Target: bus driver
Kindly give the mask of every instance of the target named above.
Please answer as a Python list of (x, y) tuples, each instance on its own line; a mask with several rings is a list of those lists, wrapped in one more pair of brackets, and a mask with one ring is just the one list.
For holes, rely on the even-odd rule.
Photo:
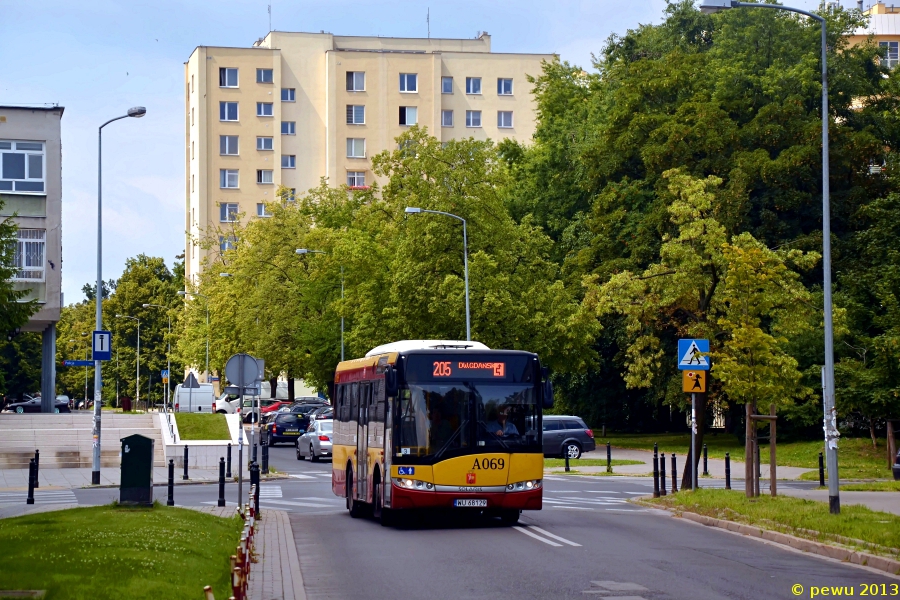
[(495, 413), (496, 415), (496, 420), (492, 420), (487, 423), (486, 426), (489, 432), (498, 437), (518, 436), (519, 434), (518, 430), (514, 424), (508, 420), (508, 408), (504, 407)]

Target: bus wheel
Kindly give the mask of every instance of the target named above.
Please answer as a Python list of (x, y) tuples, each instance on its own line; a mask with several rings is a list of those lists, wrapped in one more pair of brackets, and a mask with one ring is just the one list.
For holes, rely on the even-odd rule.
[(505, 525), (512, 526), (517, 524), (519, 520), (521, 511), (517, 509), (507, 509), (500, 512), (500, 518), (501, 522)]
[(353, 488), (353, 477), (352, 470), (348, 470), (346, 478), (346, 506), (352, 519), (361, 517), (363, 512), (361, 503), (352, 498)]

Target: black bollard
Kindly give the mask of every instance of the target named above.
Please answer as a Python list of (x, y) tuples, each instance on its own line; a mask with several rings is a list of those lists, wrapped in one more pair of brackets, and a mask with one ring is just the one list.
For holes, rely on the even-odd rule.
[(174, 459), (169, 459), (168, 468), (168, 472), (167, 493), (168, 491), (166, 506), (174, 506)]
[(569, 460), (568, 452), (564, 452), (565, 468), (565, 472), (569, 472), (570, 471)]
[(219, 470), (219, 488), (218, 507), (226, 507), (225, 494), (225, 461), (224, 457), (220, 457)]
[(823, 453), (820, 452), (818, 456), (819, 474), (819, 483), (820, 487), (825, 487), (825, 475), (824, 464)]
[(263, 440), (262, 451), (262, 474), (269, 474), (269, 448), (267, 440)]
[(666, 466), (665, 455), (663, 452), (659, 457), (659, 469), (660, 491), (660, 496), (667, 496), (666, 485)]
[(230, 442), (227, 446), (227, 451), (226, 470), (225, 477), (230, 479), (232, 477), (231, 466), (231, 445)]
[(730, 490), (731, 488), (731, 476), (730, 453), (726, 452), (725, 457), (725, 489)]
[(259, 504), (260, 482), (260, 469), (256, 462), (253, 462), (250, 467), (250, 478), (251, 486), (253, 486), (254, 496), (254, 507), (256, 518), (260, 519)]
[(703, 445), (703, 476), (709, 476), (708, 467), (708, 460), (707, 445), (705, 442)]
[(676, 454), (672, 452), (671, 459), (672, 483), (672, 492), (673, 494), (678, 491), (677, 486), (677, 471)]
[(183, 480), (189, 480), (188, 473), (189, 451), (187, 445), (184, 446), (183, 470)]
[(34, 487), (39, 489), (39, 457), (40, 459), (39, 449), (35, 449), (35, 475), (34, 480), (35, 478)]
[(29, 467), (28, 494), (26, 504), (31, 505), (35, 504), (34, 493), (34, 483), (35, 477), (36, 467), (33, 457), (30, 461)]
[(610, 442), (607, 442), (606, 446), (607, 460), (607, 473), (612, 473), (611, 456), (611, 447)]
[(654, 486), (653, 497), (657, 499), (660, 495), (659, 476), (658, 459), (657, 446), (658, 445), (654, 444), (653, 465), (653, 470)]

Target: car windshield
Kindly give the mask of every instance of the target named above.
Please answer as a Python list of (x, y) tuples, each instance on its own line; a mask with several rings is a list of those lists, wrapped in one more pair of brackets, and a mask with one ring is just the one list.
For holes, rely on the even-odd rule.
[(311, 406), (296, 406), (291, 409), (294, 413), (306, 415), (315, 410), (321, 407), (318, 406), (313, 405)]
[(401, 390), (397, 418), (398, 431), (394, 455), (435, 459), (486, 451), (540, 451), (539, 434), (533, 424), (538, 422), (538, 410), (534, 385), (511, 383), (506, 384), (458, 382), (448, 382), (444, 384), (410, 384), (409, 388)]

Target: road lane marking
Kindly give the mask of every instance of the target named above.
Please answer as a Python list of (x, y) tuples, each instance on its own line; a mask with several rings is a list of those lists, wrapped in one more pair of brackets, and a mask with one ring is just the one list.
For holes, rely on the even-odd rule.
[(537, 527), (533, 525), (527, 527), (532, 530), (536, 531), (542, 534), (547, 537), (557, 540), (574, 547), (581, 547), (581, 545), (551, 533), (541, 528)]
[(280, 485), (261, 485), (259, 489), (259, 498), (282, 498), (282, 489)]
[(329, 503), (333, 503), (344, 504), (346, 500), (335, 497), (329, 498), (315, 497), (296, 497), (295, 500), (304, 500), (322, 502)]
[(580, 510), (595, 510), (589, 507), (569, 506), (552, 506), (549, 508), (555, 509), (559, 509)]
[(261, 498), (260, 502), (263, 503), (280, 505), (293, 506), (315, 508), (333, 508), (333, 506), (322, 504), (316, 504), (305, 502), (300, 502), (281, 500), (273, 500), (269, 499), (263, 500)]
[(537, 535), (527, 530), (526, 528), (518, 526), (514, 526), (513, 529), (540, 541), (546, 544), (556, 547), (562, 547), (562, 545)]
[(304, 480), (310, 480), (315, 478), (309, 475), (297, 474), (290, 474), (289, 477)]

